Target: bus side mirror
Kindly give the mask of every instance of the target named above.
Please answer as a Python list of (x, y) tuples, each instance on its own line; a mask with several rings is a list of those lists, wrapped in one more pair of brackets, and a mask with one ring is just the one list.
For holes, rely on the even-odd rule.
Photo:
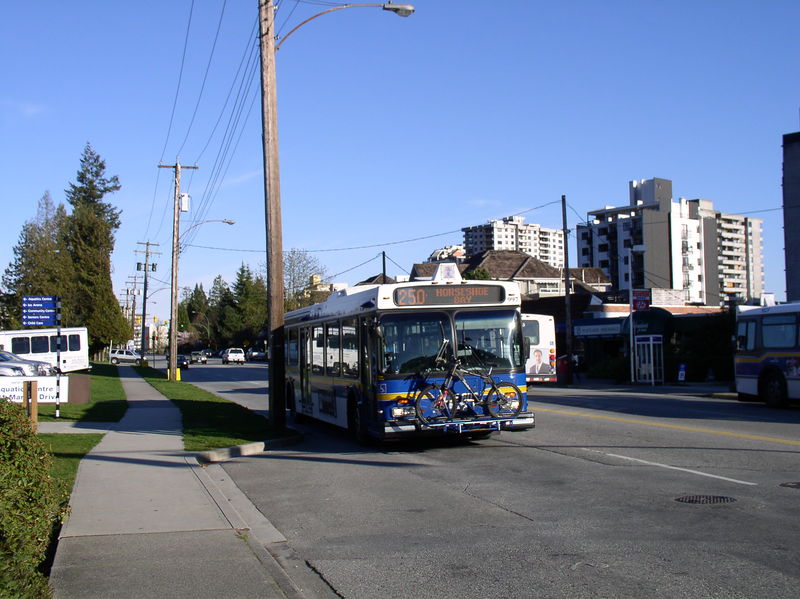
[(378, 324), (374, 325), (374, 330), (376, 335), (379, 339), (383, 339), (384, 337), (384, 331), (382, 325)]
[(523, 337), (523, 355), (527, 358), (530, 354), (531, 344), (529, 339), (525, 337), (524, 339)]

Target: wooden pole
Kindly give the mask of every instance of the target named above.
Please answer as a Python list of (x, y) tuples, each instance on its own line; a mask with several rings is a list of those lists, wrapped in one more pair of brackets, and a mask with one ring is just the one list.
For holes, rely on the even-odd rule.
[(286, 407), (284, 349), (284, 286), (279, 159), (275, 54), (275, 12), (273, 0), (259, 0), (259, 25), (261, 64), (262, 106), (262, 131), (264, 178), (267, 264), (269, 371), (268, 391), (269, 395), (269, 419), (274, 430), (282, 430), (285, 426), (285, 411)]

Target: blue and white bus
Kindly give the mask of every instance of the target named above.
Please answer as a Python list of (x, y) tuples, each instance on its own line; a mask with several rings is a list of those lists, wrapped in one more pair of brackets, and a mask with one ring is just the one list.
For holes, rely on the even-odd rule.
[(386, 439), (403, 436), (449, 432), (471, 436), (484, 436), (496, 430), (526, 428), (534, 426), (534, 418), (525, 405), (517, 417), (505, 419), (477, 416), (435, 426), (422, 423), (416, 417), (415, 398), (425, 385), (442, 383), (446, 370), (434, 360), (442, 347), (457, 348), (458, 361), (472, 369), (489, 370), (496, 381), (510, 381), (521, 389), (525, 398), (526, 385), (520, 311), (520, 292), (517, 283), (493, 281), (462, 281), (456, 269), (443, 270), (430, 281), (361, 286), (336, 291), (324, 302), (290, 312), (285, 315), (287, 403), (295, 418), (309, 417), (348, 429), (362, 440), (369, 438)]
[(737, 307), (737, 322), (735, 368), (736, 389), (741, 400), (757, 399), (772, 407), (783, 407), (794, 401), (800, 400), (800, 304), (794, 303), (767, 307), (753, 308), (743, 306)]

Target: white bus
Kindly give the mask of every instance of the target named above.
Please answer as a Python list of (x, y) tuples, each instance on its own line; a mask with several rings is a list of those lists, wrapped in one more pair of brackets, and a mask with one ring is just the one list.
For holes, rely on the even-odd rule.
[(527, 383), (557, 382), (556, 360), (556, 342), (554, 318), (548, 315), (522, 313), (522, 322), (523, 339), (526, 361), (525, 367)]
[(25, 359), (47, 362), (53, 366), (60, 368), (62, 373), (84, 370), (89, 368), (88, 346), (88, 336), (86, 327), (69, 328), (61, 327), (60, 364), (57, 357), (58, 345), (58, 333), (56, 328), (0, 331), (0, 349), (13, 353)]
[(792, 303), (774, 306), (750, 308), (742, 305), (737, 308), (737, 322), (735, 368), (736, 389), (740, 400), (758, 399), (771, 407), (781, 408), (800, 399), (800, 304)]

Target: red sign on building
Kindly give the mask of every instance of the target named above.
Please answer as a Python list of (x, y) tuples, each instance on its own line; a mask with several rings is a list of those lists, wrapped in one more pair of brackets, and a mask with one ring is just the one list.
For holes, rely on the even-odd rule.
[(651, 302), (651, 289), (642, 289), (636, 290), (635, 288), (632, 292), (633, 310), (636, 311), (640, 311), (649, 309)]

